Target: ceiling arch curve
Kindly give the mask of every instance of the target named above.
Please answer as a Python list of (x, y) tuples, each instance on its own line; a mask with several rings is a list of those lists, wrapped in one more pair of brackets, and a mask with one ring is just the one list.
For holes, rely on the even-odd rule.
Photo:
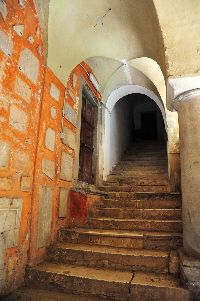
[(65, 84), (70, 73), (79, 63), (89, 57), (100, 56), (112, 58), (119, 61), (124, 59), (128, 61), (140, 57), (149, 57), (157, 61), (163, 71), (165, 66), (163, 40), (153, 0), (131, 0), (110, 0), (108, 1), (96, 0), (95, 5), (89, 0), (58, 0), (51, 0), (49, 8), (48, 39), (48, 59), (47, 64), (60, 80)]
[[(153, 93), (159, 100), (161, 106), (165, 108), (166, 102), (166, 101), (162, 99), (159, 93), (157, 88), (151, 80), (142, 72), (136, 68), (132, 67), (128, 63), (124, 62), (123, 65), (118, 68), (115, 73), (113, 73), (111, 77), (109, 79), (104, 90), (102, 101), (106, 104), (112, 92), (118, 89), (123, 86), (128, 86), (126, 87), (135, 86), (139, 86), (144, 88)], [(132, 93), (128, 93), (126, 94), (130, 94)]]
[(136, 93), (143, 94), (147, 96), (153, 100), (156, 103), (160, 110), (162, 115), (165, 126), (166, 131), (167, 129), (166, 113), (165, 108), (156, 94), (153, 92), (144, 87), (137, 85), (127, 85), (119, 87), (110, 94), (106, 103), (106, 108), (110, 114), (115, 104), (123, 97), (127, 95)]

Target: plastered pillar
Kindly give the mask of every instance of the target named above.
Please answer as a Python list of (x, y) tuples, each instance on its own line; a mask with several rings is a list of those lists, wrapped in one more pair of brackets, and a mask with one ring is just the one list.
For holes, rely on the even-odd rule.
[(168, 132), (168, 142), (167, 146), (168, 152), (168, 167), (169, 175), (171, 186), (171, 191), (180, 191), (181, 187), (181, 181), (180, 160), (179, 139), (179, 131), (178, 116), (177, 112), (171, 112), (167, 110), (166, 111), (166, 116)]
[(180, 149), (181, 171), (182, 199), (183, 234), (183, 242), (185, 251), (190, 255), (200, 257), (200, 89), (195, 89), (184, 93), (175, 98), (174, 106), (178, 112), (179, 127), (180, 135)]

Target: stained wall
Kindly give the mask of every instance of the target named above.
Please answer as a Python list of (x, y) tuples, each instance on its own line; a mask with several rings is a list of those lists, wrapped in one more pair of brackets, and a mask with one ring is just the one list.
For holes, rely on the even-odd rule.
[(44, 51), (42, 41), (42, 34), (38, 22), (35, 9), (32, 1), (16, 1), (8, 0), (0, 2), (0, 65), (1, 69), (0, 78), (0, 174), (0, 228), (1, 235), (0, 239), (1, 243), (0, 272), (1, 288), (8, 287), (11, 289), (21, 283), (24, 273), (25, 266), (27, 262), (30, 237), (30, 229), (32, 205), (32, 193), (34, 174), (34, 167), (36, 155), (37, 139), (42, 97), (42, 88), (44, 76)]
[[(0, 293), (7, 293), (18, 286), (23, 282), (26, 266), (34, 264), (44, 259), (46, 252), (46, 246), (55, 240), (59, 229), (73, 219), (73, 215), (79, 216), (78, 211), (74, 212), (69, 195), (74, 182), (74, 169), (75, 157), (78, 158), (76, 143), (77, 137), (77, 121), (79, 109), (79, 100), (82, 77), (99, 100), (100, 96), (88, 80), (87, 72), (91, 72), (90, 68), (84, 65), (85, 70), (79, 65), (70, 75), (67, 87), (61, 83), (48, 67), (45, 67), (45, 59), (42, 33), (33, 1), (29, 0), (23, 1), (1, 0), (0, 5)], [(87, 214), (88, 204), (93, 203), (93, 198), (86, 195), (86, 203), (80, 203), (79, 193), (75, 192), (75, 197), (84, 209), (82, 215)]]

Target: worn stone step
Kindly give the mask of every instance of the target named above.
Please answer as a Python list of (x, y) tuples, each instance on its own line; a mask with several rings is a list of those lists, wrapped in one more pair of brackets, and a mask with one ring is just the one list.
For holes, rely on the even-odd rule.
[(135, 199), (124, 198), (126, 199), (120, 198), (122, 199), (105, 199), (97, 206), (100, 208), (104, 207), (111, 208), (122, 208), (127, 207), (128, 209), (132, 208), (145, 209), (172, 209), (177, 209), (181, 208), (181, 203), (182, 203), (180, 198), (153, 198)]
[(137, 199), (164, 199), (166, 200), (177, 199), (181, 200), (181, 193), (179, 192), (162, 193), (145, 192), (135, 192), (135, 195)]
[(141, 166), (137, 165), (133, 167), (133, 166), (128, 165), (124, 165), (122, 166), (117, 166), (113, 168), (113, 172), (118, 171), (137, 171), (141, 172), (144, 171), (142, 172), (148, 171), (152, 173), (153, 174), (155, 172), (166, 172), (167, 168), (167, 164), (166, 166), (161, 165), (157, 165), (155, 166), (156, 165), (151, 166), (147, 165), (148, 166)]
[(120, 176), (117, 177), (116, 175), (114, 176), (108, 176), (107, 179), (108, 180), (103, 183), (103, 186), (118, 185), (124, 186), (125, 185), (151, 185), (155, 186), (164, 185), (169, 185), (169, 181), (168, 178), (162, 178), (152, 179), (146, 178), (140, 179), (132, 177)]
[(111, 186), (104, 186), (100, 187), (101, 192), (102, 191), (109, 192), (146, 192), (170, 192), (171, 190), (171, 186), (169, 185), (123, 185), (119, 186), (113, 185)]
[(180, 301), (182, 300), (187, 301), (191, 301), (191, 295), (190, 291), (182, 286), (178, 277), (173, 277), (167, 274), (163, 274), (159, 275), (160, 274), (146, 273), (139, 272), (134, 274), (134, 276), (131, 282), (130, 295), (128, 300), (133, 301), (162, 301), (160, 300), (167, 301)]
[(149, 157), (144, 155), (142, 156), (131, 155), (123, 157), (123, 160), (119, 161), (116, 165), (115, 167), (118, 166), (123, 166), (123, 165), (135, 167), (136, 166), (151, 166), (153, 167), (154, 165), (163, 166), (167, 166), (167, 158), (166, 158), (162, 156), (158, 157), (154, 157), (150, 156)]
[(26, 284), (27, 285), (35, 287), (40, 287), (44, 289), (53, 290), (57, 289), (61, 292), (83, 295), (102, 296), (112, 297), (116, 300), (120, 300), (127, 301), (127, 294), (129, 293), (130, 281), (132, 277), (132, 272), (115, 271), (96, 269), (87, 267), (79, 266), (75, 266), (63, 264), (56, 264), (47, 262), (38, 265), (34, 267), (27, 269)]
[(168, 176), (167, 169), (165, 170), (154, 170), (152, 173), (152, 170), (146, 170), (142, 171), (141, 168), (138, 168), (138, 170), (131, 170), (117, 171), (113, 170), (110, 174), (111, 175), (115, 175), (119, 176), (120, 175), (125, 176), (129, 176), (137, 178), (149, 177), (150, 179), (155, 177), (156, 176), (161, 175), (161, 177), (166, 176), (164, 177)]
[(172, 250), (182, 246), (182, 233), (172, 232), (174, 233), (165, 232), (139, 231), (117, 230), (92, 229), (80, 228), (72, 229), (64, 228), (59, 232), (60, 241), (79, 244), (87, 244), (103, 246), (120, 247), (124, 248), (137, 249), (162, 250)]
[(162, 161), (157, 162), (150, 160), (148, 161), (140, 160), (134, 159), (136, 160), (131, 160), (121, 161), (115, 166), (113, 170), (119, 170), (124, 168), (124, 167), (132, 169), (139, 168), (137, 167), (143, 168), (147, 168), (147, 166), (150, 170), (151, 166), (153, 169), (158, 168), (165, 168), (167, 167), (167, 163)]
[(159, 193), (151, 192), (107, 192), (106, 198), (109, 199), (120, 199), (124, 198), (131, 199), (153, 199), (151, 198), (158, 199), (165, 199), (180, 198), (180, 193), (173, 193), (163, 192)]
[[(123, 161), (126, 165), (126, 161), (132, 161), (132, 162), (137, 161), (134, 159), (137, 159), (142, 162), (142, 161), (145, 162), (153, 161), (154, 162), (166, 162), (167, 156), (166, 157), (165, 153), (155, 154), (154, 153), (150, 154), (148, 152), (144, 153), (140, 153), (134, 152), (132, 153), (126, 153), (122, 158), (122, 160), (117, 164), (121, 164)], [(131, 160), (128, 160), (128, 158), (131, 158)], [(132, 159), (133, 157), (133, 160)]]
[(1, 301), (53, 301), (112, 301), (109, 297), (107, 298), (102, 296), (102, 297), (96, 296), (98, 297), (92, 296), (86, 296), (74, 294), (68, 293), (70, 294), (64, 293), (62, 293), (58, 291), (47, 290), (49, 289), (44, 290), (43, 288), (38, 288), (24, 285), (22, 286), (21, 286), (17, 289), (13, 291), (3, 298)]
[(142, 152), (147, 153), (145, 152), (150, 153), (148, 152), (156, 153), (154, 152), (159, 153), (166, 153), (167, 151), (167, 146), (165, 145), (149, 145), (149, 143), (141, 145), (140, 145), (137, 143), (133, 145), (126, 149), (125, 154), (133, 152), (137, 152), (140, 153)]
[(130, 156), (134, 156), (143, 157), (144, 159), (147, 158), (151, 157), (156, 159), (159, 158), (167, 158), (167, 154), (166, 150), (159, 149), (155, 149), (151, 150), (149, 149), (141, 150), (143, 149), (138, 149), (134, 148), (136, 149), (130, 149), (124, 152), (124, 154), (122, 160), (127, 157)]
[(161, 158), (162, 159), (167, 159), (167, 155), (166, 151), (160, 150), (139, 150), (133, 149), (135, 150), (129, 150), (129, 151), (124, 153), (123, 160), (125, 160), (130, 157), (135, 157), (140, 158), (138, 159), (144, 158), (144, 160), (152, 158), (156, 160)]
[(26, 283), (28, 286), (37, 287), (54, 291), (58, 290), (61, 292), (92, 296), (100, 296), (110, 297), (114, 300), (119, 300), (123, 301), (132, 300), (136, 301), (139, 300), (147, 301), (151, 300), (158, 301), (162, 300), (171, 301), (189, 301), (189, 294), (187, 290), (182, 288), (179, 280), (176, 276), (169, 274), (143, 273), (144, 272), (129, 272), (115, 271), (78, 266), (62, 264), (55, 264), (47, 262), (27, 269)]
[(159, 152), (155, 150), (156, 151), (152, 151), (144, 150), (146, 151), (138, 150), (132, 150), (134, 151), (125, 152), (121, 158), (121, 161), (129, 161), (137, 159), (141, 161), (143, 160), (146, 161), (161, 161), (165, 162), (167, 159), (167, 155), (166, 151), (163, 151)]
[(115, 172), (115, 174), (110, 174), (107, 179), (108, 180), (103, 182), (103, 186), (109, 186), (109, 182), (113, 184), (116, 182), (117, 183), (119, 182), (120, 185), (128, 184), (129, 185), (131, 183), (136, 185), (142, 183), (142, 181), (146, 182), (147, 183), (154, 182), (152, 183), (160, 182), (161, 184), (169, 182), (168, 176), (167, 173), (159, 174), (153, 174), (149, 176), (147, 173), (147, 175), (145, 174), (138, 176), (137, 172), (135, 175), (126, 174), (126, 172)]
[(142, 271), (149, 272), (168, 273), (170, 261), (175, 260), (175, 258), (173, 255), (173, 251), (171, 252), (152, 250), (148, 250), (134, 249), (134, 250), (122, 248), (117, 248), (105, 246), (90, 245), (82, 244), (72, 244), (60, 242), (55, 245), (48, 247), (48, 260), (52, 262), (59, 263), (73, 264), (97, 268), (102, 268), (115, 270), (130, 271)]
[(85, 227), (101, 229), (112, 229), (141, 231), (145, 231), (172, 232), (176, 231), (177, 232), (182, 232), (182, 221), (178, 220), (158, 220), (136, 219), (126, 219), (104, 218), (88, 218)]
[(182, 215), (182, 210), (180, 209), (135, 209), (123, 207), (121, 208), (111, 208), (107, 207), (109, 208), (103, 208), (97, 209), (93, 212), (92, 216), (97, 218), (98, 217), (108, 217), (125, 219), (138, 218), (146, 219), (163, 220), (167, 219), (172, 220), (181, 219)]

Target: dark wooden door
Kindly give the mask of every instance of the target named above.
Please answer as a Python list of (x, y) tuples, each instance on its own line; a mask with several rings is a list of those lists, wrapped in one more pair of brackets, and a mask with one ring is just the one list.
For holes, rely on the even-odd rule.
[(92, 171), (93, 147), (94, 122), (94, 107), (89, 101), (83, 93), (82, 98), (82, 102), (81, 123), (80, 145), (79, 166), (79, 174), (78, 178), (79, 180), (87, 183), (92, 184), (94, 183), (94, 176)]
[(155, 140), (158, 138), (157, 123), (157, 119), (156, 112), (143, 112), (145, 113), (141, 113), (141, 127), (142, 139), (145, 140)]

